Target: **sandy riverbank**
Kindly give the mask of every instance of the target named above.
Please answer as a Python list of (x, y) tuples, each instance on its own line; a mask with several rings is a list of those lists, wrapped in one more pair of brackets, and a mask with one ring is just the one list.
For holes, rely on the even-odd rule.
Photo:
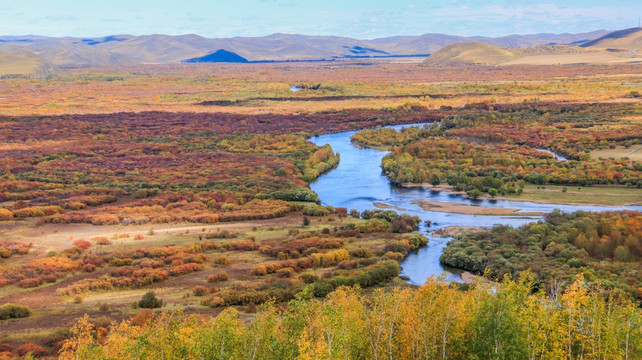
[(454, 237), (462, 234), (468, 232), (479, 232), (487, 229), (482, 227), (466, 226), (449, 226), (438, 230), (432, 233), (432, 236), (441, 237)]
[(519, 209), (499, 208), (488, 208), (481, 206), (446, 202), (442, 202), (422, 200), (418, 200), (411, 202), (414, 204), (419, 205), (423, 210), (430, 211), (463, 214), (476, 215), (501, 216), (505, 215), (534, 216), (540, 216), (544, 213), (536, 212), (526, 212), (520, 213)]
[(387, 204), (378, 202), (374, 202), (373, 204), (376, 208), (381, 209), (392, 209), (400, 211), (406, 211), (407, 209), (399, 207), (392, 205)]
[(462, 281), (467, 284), (481, 283), (484, 284), (489, 285), (494, 288), (499, 285), (498, 283), (490, 280), (481, 276), (473, 274), (467, 271), (463, 271), (461, 274)]

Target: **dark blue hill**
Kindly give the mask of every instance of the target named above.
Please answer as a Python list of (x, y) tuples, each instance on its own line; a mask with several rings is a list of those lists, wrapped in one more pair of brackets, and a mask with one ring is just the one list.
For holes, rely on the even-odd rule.
[(216, 63), (220, 62), (231, 63), (248, 63), (249, 61), (235, 53), (222, 49), (201, 57), (197, 57), (189, 59), (182, 61), (185, 63)]

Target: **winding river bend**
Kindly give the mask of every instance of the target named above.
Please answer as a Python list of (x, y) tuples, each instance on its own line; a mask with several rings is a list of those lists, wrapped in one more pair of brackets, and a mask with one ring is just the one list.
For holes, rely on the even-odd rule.
[[(309, 140), (319, 146), (329, 144), (335, 152), (340, 153), (340, 162), (337, 168), (321, 176), (310, 186), (320, 197), (324, 205), (354, 209), (361, 211), (375, 208), (375, 201), (405, 209), (401, 211), (433, 222), (433, 227), (427, 228), (423, 223), (419, 231), (430, 238), (429, 245), (410, 255), (401, 263), (402, 275), (408, 276), (410, 283), (420, 285), (424, 283), (428, 277), (445, 275), (447, 281), (462, 281), (458, 271), (442, 267), (438, 260), (442, 250), (450, 239), (430, 236), (433, 231), (449, 226), (466, 226), (491, 227), (496, 224), (518, 226), (526, 223), (541, 220), (540, 216), (493, 216), (458, 214), (424, 210), (412, 202), (419, 200), (424, 200), (482, 206), (490, 208), (501, 208), (516, 209), (525, 213), (547, 213), (557, 208), (566, 212), (573, 212), (578, 210), (593, 211), (611, 211), (625, 209), (642, 211), (642, 206), (607, 207), (603, 206), (576, 206), (556, 204), (548, 204), (503, 200), (473, 200), (444, 192), (436, 192), (426, 188), (404, 188), (392, 185), (382, 173), (380, 163), (387, 152), (373, 149), (361, 149), (352, 145), (350, 138), (356, 131), (315, 136)], [(397, 129), (410, 125), (390, 126)]]

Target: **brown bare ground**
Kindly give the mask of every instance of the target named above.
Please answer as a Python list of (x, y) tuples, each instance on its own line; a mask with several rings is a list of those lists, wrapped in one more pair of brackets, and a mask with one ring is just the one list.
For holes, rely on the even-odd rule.
[(484, 228), (468, 226), (450, 226), (443, 228), (433, 232), (432, 236), (447, 237), (454, 237), (462, 234), (468, 232), (479, 232), (484, 230)]
[(401, 211), (405, 211), (408, 209), (406, 209), (392, 205), (387, 204), (378, 202), (374, 202), (373, 205), (378, 208), (381, 209), (392, 209)]
[(590, 155), (593, 159), (597, 159), (604, 158), (604, 159), (613, 158), (617, 159), (619, 158), (626, 157), (633, 161), (642, 161), (642, 147), (636, 146), (628, 148), (619, 146), (613, 149), (609, 149), (593, 150)]
[(460, 204), (422, 200), (417, 200), (412, 203), (419, 205), (423, 210), (429, 211), (464, 214), (479, 215), (518, 215), (531, 216), (542, 215), (542, 213), (531, 212), (525, 213), (519, 213), (517, 209), (488, 208), (480, 206)]

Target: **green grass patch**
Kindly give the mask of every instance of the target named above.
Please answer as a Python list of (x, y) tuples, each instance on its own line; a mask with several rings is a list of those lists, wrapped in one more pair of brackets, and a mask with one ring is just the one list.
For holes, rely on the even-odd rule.
[(522, 195), (516, 195), (508, 196), (508, 198), (518, 200), (529, 200), (556, 203), (567, 203), (588, 204), (611, 205), (642, 204), (642, 189), (633, 187), (582, 187), (566, 186), (566, 192), (563, 192), (564, 186), (559, 186), (547, 185), (543, 188), (536, 185), (526, 185)]

